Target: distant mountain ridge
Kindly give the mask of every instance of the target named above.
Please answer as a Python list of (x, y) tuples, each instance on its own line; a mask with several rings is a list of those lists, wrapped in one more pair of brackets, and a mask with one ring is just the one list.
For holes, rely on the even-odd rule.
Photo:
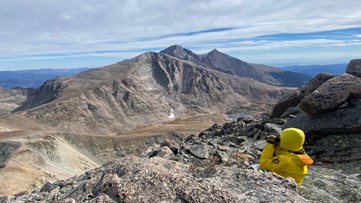
[(292, 66), (282, 67), (282, 69), (299, 73), (305, 74), (313, 77), (320, 73), (328, 73), (332, 74), (337, 75), (344, 73), (346, 69), (347, 63), (343, 63), (339, 64), (335, 64), (321, 65), (317, 65), (297, 66)]
[(26, 88), (30, 87), (32, 88), (36, 88), (40, 86), (47, 80), (56, 77), (72, 75), (74, 75), (87, 70), (90, 68), (77, 68), (75, 69), (45, 69), (27, 70), (5, 71), (0, 71), (0, 86), (5, 87), (3, 88), (9, 89), (15, 87), (21, 87)]
[[(287, 71), (274, 67), (256, 64), (251, 64), (234, 57), (228, 55), (218, 51), (219, 50), (215, 49), (206, 54), (198, 55), (189, 50), (182, 47), (178, 45), (173, 45), (162, 51), (159, 53), (164, 53), (183, 60), (189, 61), (195, 64), (200, 65), (212, 69), (224, 72), (229, 74), (233, 74), (242, 77), (251, 78), (268, 84), (284, 86), (290, 86), (297, 87), (302, 85), (306, 83), (311, 77), (307, 75)], [(289, 76), (293, 79), (288, 79)]]

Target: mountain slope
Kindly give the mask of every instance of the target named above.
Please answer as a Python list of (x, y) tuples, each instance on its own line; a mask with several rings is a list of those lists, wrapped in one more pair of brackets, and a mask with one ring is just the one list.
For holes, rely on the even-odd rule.
[(7, 90), (3, 88), (0, 85), (0, 115), (3, 115), (8, 114), (13, 110), (20, 106), (27, 98), (29, 94), (31, 94), (34, 90), (35, 89), (27, 88), (14, 88)]
[(89, 70), (74, 76), (63, 77), (50, 80), (34, 92), (22, 106), (15, 110), (29, 118), (63, 131), (96, 133), (119, 132), (138, 125), (168, 121), (170, 114), (174, 112), (176, 116), (185, 116), (196, 112), (201, 113), (211, 113), (233, 111), (240, 108), (246, 108), (253, 105), (273, 103), (287, 91), (283, 88), (272, 86), (250, 79), (232, 75), (186, 61), (161, 53), (145, 53), (135, 58), (102, 68)]
[(280, 69), (275, 67), (263, 65), (261, 64), (251, 64), (251, 66), (270, 75), (275, 78), (282, 84), (287, 86), (296, 87), (307, 84), (308, 82), (311, 78), (310, 76), (302, 73), (298, 73), (290, 71)]

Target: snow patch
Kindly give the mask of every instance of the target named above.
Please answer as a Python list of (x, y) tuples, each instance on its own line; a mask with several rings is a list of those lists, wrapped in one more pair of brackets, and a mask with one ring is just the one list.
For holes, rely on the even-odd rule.
[(10, 129), (0, 126), (0, 132), (10, 131)]
[(171, 112), (169, 116), (170, 119), (173, 119), (175, 117), (174, 112), (174, 111), (171, 107)]

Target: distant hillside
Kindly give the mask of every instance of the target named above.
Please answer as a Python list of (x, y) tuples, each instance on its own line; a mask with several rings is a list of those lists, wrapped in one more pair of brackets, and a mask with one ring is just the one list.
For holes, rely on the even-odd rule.
[(60, 76), (65, 76), (74, 75), (87, 70), (90, 68), (78, 68), (76, 69), (45, 69), (29, 70), (7, 71), (0, 71), (0, 86), (5, 87), (3, 88), (9, 89), (15, 87), (22, 87), (26, 88), (29, 87), (38, 87), (42, 85), (43, 83), (49, 79)]
[(319, 73), (328, 73), (338, 75), (344, 73), (347, 65), (346, 63), (341, 63), (343, 64), (336, 64), (322, 65), (318, 65), (298, 66), (292, 66), (282, 67), (282, 69), (299, 73), (302, 73), (313, 77)]

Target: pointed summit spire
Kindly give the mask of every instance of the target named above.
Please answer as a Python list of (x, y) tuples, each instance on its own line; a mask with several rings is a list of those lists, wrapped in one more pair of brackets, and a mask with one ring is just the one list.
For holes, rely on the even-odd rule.
[(207, 53), (210, 55), (222, 54), (226, 55), (225, 54), (221, 52), (216, 49), (214, 49), (211, 51)]

